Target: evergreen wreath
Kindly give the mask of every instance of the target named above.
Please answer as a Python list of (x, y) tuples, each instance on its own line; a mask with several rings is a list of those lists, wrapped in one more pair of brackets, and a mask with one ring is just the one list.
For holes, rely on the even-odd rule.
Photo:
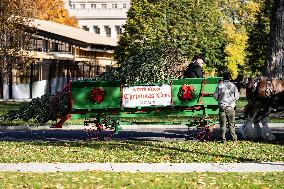
[(104, 90), (102, 88), (96, 87), (94, 88), (92, 88), (90, 92), (90, 95), (92, 102), (97, 103), (101, 103), (103, 101), (104, 95)]

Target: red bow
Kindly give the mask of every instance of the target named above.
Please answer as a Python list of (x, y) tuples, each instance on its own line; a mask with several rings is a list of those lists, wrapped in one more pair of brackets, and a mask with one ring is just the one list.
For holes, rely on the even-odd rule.
[(183, 93), (184, 91), (182, 98), (185, 99), (192, 99), (193, 98), (192, 95), (193, 88), (192, 85), (183, 85), (182, 87)]

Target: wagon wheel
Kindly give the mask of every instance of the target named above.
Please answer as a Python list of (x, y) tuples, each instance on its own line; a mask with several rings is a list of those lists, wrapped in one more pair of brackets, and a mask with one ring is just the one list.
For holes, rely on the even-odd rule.
[(213, 129), (215, 125), (201, 125), (197, 126), (196, 138), (202, 141), (214, 140), (213, 139)]
[(213, 140), (213, 129), (215, 125), (211, 118), (207, 119), (209, 118), (205, 119), (203, 116), (202, 118), (200, 118), (196, 127), (196, 133), (195, 138), (200, 139), (198, 140), (204, 141)]
[[(90, 127), (86, 128), (87, 132), (87, 136), (88, 140), (95, 140), (106, 141), (111, 140), (115, 132), (115, 127), (117, 123), (117, 121), (110, 118), (110, 116), (102, 115), (98, 116), (95, 119), (86, 121), (84, 123), (85, 126), (89, 126)], [(99, 119), (101, 116), (101, 120)]]

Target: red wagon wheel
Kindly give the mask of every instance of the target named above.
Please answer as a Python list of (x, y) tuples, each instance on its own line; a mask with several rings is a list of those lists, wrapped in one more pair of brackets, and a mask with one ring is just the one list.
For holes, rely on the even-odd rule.
[[(216, 123), (214, 119), (210, 117), (199, 117), (201, 118), (196, 118), (193, 120), (189, 120), (190, 122), (190, 124), (188, 124), (188, 128), (190, 132), (193, 134), (194, 138), (195, 138), (201, 141), (206, 141), (213, 140), (213, 130), (215, 126)], [(191, 132), (189, 128), (190, 128), (194, 127), (195, 132), (193, 133)]]
[[(93, 120), (90, 119), (84, 122), (84, 125), (89, 127), (86, 128), (87, 132), (87, 140), (94, 140), (107, 141), (111, 140), (113, 136), (115, 133), (115, 129), (117, 122), (116, 120), (113, 120), (109, 117), (111, 116), (103, 115), (98, 115), (100, 116), (96, 116)], [(100, 119), (101, 118), (103, 119)]]
[(215, 125), (200, 125), (196, 127), (198, 128), (197, 129), (196, 138), (202, 141), (214, 140), (213, 139), (213, 129)]

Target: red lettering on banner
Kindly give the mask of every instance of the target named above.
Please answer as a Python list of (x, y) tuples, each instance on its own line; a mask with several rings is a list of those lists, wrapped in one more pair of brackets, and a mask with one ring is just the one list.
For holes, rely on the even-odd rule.
[(157, 98), (162, 98), (171, 97), (171, 95), (166, 93), (157, 93)]
[(162, 93), (161, 95), (161, 93), (157, 93), (157, 98), (161, 98)]
[(124, 99), (128, 99), (129, 94), (128, 96), (128, 94), (124, 94)]
[(150, 92), (155, 91), (160, 91), (160, 88), (154, 87), (147, 87), (149, 88), (144, 91), (152, 91)]

